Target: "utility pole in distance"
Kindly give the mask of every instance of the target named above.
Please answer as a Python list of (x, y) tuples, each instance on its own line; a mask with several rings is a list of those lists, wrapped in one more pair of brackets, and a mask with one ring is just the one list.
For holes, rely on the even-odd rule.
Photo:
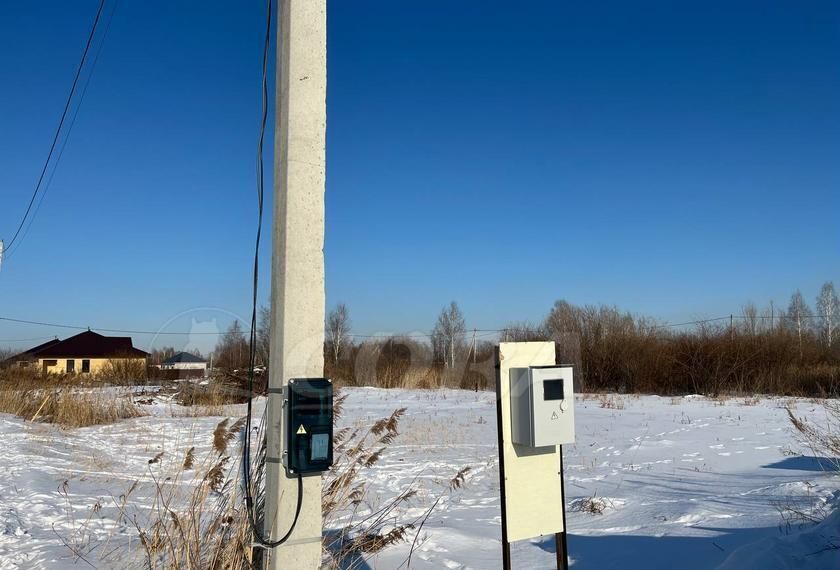
[[(285, 432), (283, 390), (291, 378), (315, 378), (323, 376), (323, 355), (325, 312), (324, 272), (324, 220), (326, 108), (326, 0), (278, 0), (277, 33), (276, 113), (274, 171), (273, 245), (271, 290), (272, 306), (270, 346), (271, 350), (266, 432), (267, 436), (265, 520), (265, 534), (271, 541), (282, 537), (292, 525), (298, 500), (298, 480), (287, 476), (283, 463)], [(295, 527), (287, 542), (267, 551), (266, 566), (269, 570), (314, 570), (320, 567), (322, 531), (321, 506), (322, 477), (318, 475), (303, 477), (301, 510)]]

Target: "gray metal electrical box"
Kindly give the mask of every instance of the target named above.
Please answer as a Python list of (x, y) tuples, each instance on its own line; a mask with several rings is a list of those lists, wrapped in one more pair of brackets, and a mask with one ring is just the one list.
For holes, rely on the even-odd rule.
[(513, 443), (536, 448), (573, 443), (575, 439), (573, 376), (573, 368), (569, 366), (538, 366), (526, 368), (510, 368), (511, 431)]

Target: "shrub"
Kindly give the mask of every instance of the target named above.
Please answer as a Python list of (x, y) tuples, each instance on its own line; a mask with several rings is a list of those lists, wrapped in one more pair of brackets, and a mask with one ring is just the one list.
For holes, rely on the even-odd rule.
[(184, 406), (201, 406), (217, 408), (228, 405), (246, 403), (249, 396), (247, 392), (238, 386), (222, 381), (212, 381), (201, 384), (190, 382), (180, 382), (175, 384), (174, 400)]
[(146, 365), (144, 360), (134, 358), (114, 358), (108, 360), (97, 375), (100, 380), (108, 382), (123, 384), (140, 382), (146, 378)]

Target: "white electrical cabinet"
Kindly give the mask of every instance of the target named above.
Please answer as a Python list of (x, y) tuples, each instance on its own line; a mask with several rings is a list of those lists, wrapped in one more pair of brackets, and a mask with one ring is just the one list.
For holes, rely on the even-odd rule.
[(510, 381), (511, 429), (512, 443), (535, 448), (573, 443), (575, 439), (573, 377), (573, 368), (569, 366), (536, 366), (525, 368), (510, 368)]

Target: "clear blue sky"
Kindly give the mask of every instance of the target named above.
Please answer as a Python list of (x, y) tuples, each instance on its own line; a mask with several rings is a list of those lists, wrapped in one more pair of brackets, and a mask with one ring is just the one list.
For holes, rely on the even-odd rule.
[[(737, 312), (745, 301), (785, 303), (798, 287), (812, 303), (822, 281), (840, 279), (840, 5), (835, 2), (561, 2), (556, 1), (331, 1), (329, 19), (327, 235), (327, 303), (347, 302), (357, 332), (430, 329), (441, 306), (453, 298), (461, 304), (469, 327), (494, 328), (511, 320), (540, 320), (555, 300), (610, 304), (670, 321)], [(58, 170), (29, 233), (0, 270), (0, 316), (117, 328), (185, 330), (212, 317), (222, 329), (234, 315), (247, 316), (255, 210), (254, 154), (259, 112), (259, 76), (264, 7), (261, 2), (120, 1)], [(63, 104), (97, 1), (3, 2), (0, 13), (0, 237), (10, 238), (31, 193)], [(0, 322), (0, 341), (68, 332)], [(266, 299), (269, 274), (263, 273), (261, 297)]]

